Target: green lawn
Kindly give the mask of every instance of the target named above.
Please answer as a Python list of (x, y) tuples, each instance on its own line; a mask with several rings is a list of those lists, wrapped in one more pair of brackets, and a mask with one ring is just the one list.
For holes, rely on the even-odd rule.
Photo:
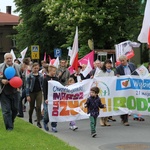
[(13, 131), (6, 131), (4, 125), (1, 110), (0, 111), (0, 150), (78, 150), (74, 147), (69, 146), (67, 143), (66, 143), (54, 136), (43, 131), (35, 126), (32, 125), (19, 118), (16, 118), (15, 123), (15, 127)]

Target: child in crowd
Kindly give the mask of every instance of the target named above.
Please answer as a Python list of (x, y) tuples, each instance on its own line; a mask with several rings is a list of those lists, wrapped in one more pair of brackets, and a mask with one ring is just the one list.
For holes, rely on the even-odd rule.
[[(70, 121), (69, 128), (74, 131), (78, 129), (77, 125), (76, 127), (76, 122), (74, 121)], [(74, 79), (70, 77), (68, 80), (68, 85), (71, 85), (75, 83)]]
[[(48, 122), (49, 122), (48, 109), (48, 96), (47, 98), (48, 94), (48, 82), (49, 80), (53, 80), (57, 81), (59, 80), (57, 76), (56, 78), (56, 72), (57, 68), (55, 66), (51, 65), (48, 67), (48, 71), (47, 73), (44, 77), (43, 86), (44, 102), (44, 115), (43, 119), (44, 129), (47, 131), (49, 131)], [(57, 122), (51, 122), (52, 132), (57, 132), (57, 127), (56, 129), (57, 125)]]
[(99, 114), (99, 108), (104, 108), (106, 107), (105, 103), (104, 106), (101, 102), (101, 100), (98, 95), (99, 91), (99, 88), (97, 87), (92, 87), (90, 90), (90, 96), (87, 100), (85, 104), (85, 107), (87, 107), (87, 113), (90, 114), (90, 121), (91, 133), (92, 137), (95, 137), (96, 135), (96, 126), (97, 118)]
[(26, 87), (26, 91), (27, 101), (28, 101), (30, 105), (29, 112), (29, 122), (32, 123), (32, 117), (33, 111), (35, 107), (35, 101), (36, 103), (36, 107), (37, 121), (37, 125), (39, 128), (43, 128), (42, 127), (40, 123), (41, 117), (41, 111), (42, 95), (42, 91), (43, 79), (43, 75), (39, 73), (39, 69), (40, 67), (38, 63), (33, 63), (32, 70), (32, 71), (28, 77), (27, 78)]

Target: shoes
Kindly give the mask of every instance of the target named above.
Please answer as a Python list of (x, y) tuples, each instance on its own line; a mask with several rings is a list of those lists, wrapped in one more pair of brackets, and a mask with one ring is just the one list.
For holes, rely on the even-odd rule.
[(18, 114), (17, 117), (23, 118), (25, 116)]
[(52, 132), (56, 133), (57, 132), (57, 128), (56, 127), (52, 127)]
[(129, 123), (127, 122), (124, 123), (125, 126), (129, 126)]
[(32, 119), (29, 119), (29, 123), (33, 124), (32, 121)]
[(111, 117), (108, 117), (108, 122), (110, 120), (115, 122), (117, 120)]
[(95, 133), (92, 133), (91, 136), (94, 137), (98, 134)]
[(13, 131), (13, 128), (8, 128), (5, 130), (9, 131)]
[(78, 129), (78, 127), (74, 125), (72, 126), (70, 125), (69, 129), (70, 129), (74, 131)]
[(41, 122), (37, 122), (37, 126), (40, 128), (42, 128), (42, 127), (40, 123)]
[(49, 131), (48, 123), (43, 122), (44, 128), (46, 131)]

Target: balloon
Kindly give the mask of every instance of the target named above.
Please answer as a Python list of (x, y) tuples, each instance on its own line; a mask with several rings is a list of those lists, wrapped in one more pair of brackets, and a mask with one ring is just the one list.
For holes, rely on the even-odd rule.
[(52, 64), (50, 65), (53, 65), (55, 61), (55, 59), (52, 59), (50, 63)]
[(4, 72), (5, 75), (7, 79), (10, 79), (14, 77), (16, 73), (15, 69), (12, 67), (7, 67)]
[(14, 76), (16, 77), (11, 78), (9, 82), (9, 83), (12, 87), (17, 88), (21, 87), (23, 82), (22, 83), (22, 79), (20, 77)]

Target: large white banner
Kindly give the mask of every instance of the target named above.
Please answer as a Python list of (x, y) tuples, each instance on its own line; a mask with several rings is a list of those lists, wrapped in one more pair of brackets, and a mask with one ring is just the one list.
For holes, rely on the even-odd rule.
[(48, 101), (49, 99), (48, 108), (50, 120), (50, 121), (54, 121), (61, 122), (67, 121), (78, 120), (88, 118), (87, 110), (88, 109), (84, 108), (84, 104), (89, 95), (91, 86), (96, 86), (100, 88), (99, 96), (100, 96), (102, 103), (107, 105), (106, 109), (101, 109), (100, 112), (100, 116), (111, 116), (124, 114), (131, 113), (139, 113), (143, 115), (150, 115), (150, 78), (144, 79), (139, 78), (141, 77), (135, 76), (123, 76), (119, 77), (113, 76), (115, 77), (99, 77), (92, 79), (83, 80), (82, 82), (76, 83), (70, 86), (66, 87), (65, 87), (58, 82), (56, 81), (49, 81), (48, 86)]

